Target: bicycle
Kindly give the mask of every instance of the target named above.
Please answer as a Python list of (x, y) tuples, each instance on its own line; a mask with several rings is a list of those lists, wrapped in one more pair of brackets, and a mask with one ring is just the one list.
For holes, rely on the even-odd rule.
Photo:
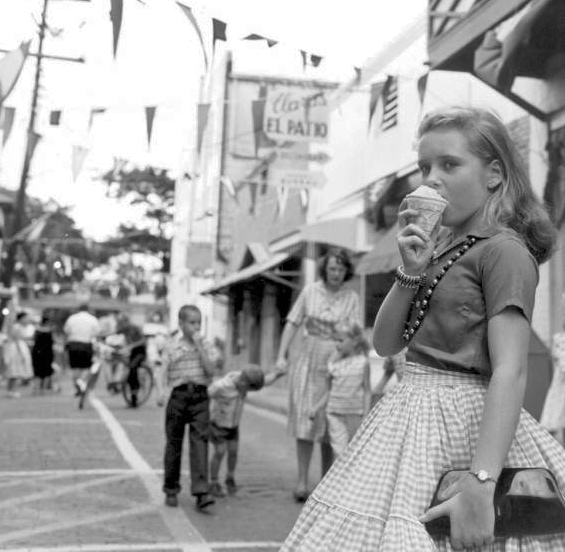
[(95, 346), (95, 359), (89, 371), (87, 379), (83, 384), (79, 398), (78, 409), (83, 409), (88, 393), (94, 389), (101, 372), (105, 372), (108, 379), (107, 390), (114, 393), (121, 393), (127, 404), (132, 407), (138, 407), (145, 403), (150, 397), (154, 384), (153, 372), (144, 359), (133, 362), (134, 366), (130, 367), (129, 353), (106, 344), (100, 343)]

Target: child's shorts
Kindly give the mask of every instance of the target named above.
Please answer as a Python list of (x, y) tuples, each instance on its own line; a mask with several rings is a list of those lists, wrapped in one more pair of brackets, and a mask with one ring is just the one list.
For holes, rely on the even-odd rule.
[(212, 422), (210, 429), (210, 439), (213, 444), (220, 444), (224, 442), (231, 441), (237, 441), (239, 438), (239, 427), (227, 428), (218, 426)]

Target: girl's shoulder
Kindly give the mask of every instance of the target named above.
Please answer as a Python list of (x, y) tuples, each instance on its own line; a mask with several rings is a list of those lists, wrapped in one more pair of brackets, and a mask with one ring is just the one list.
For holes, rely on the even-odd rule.
[(537, 262), (525, 243), (516, 233), (509, 229), (503, 229), (484, 240), (483, 251), (483, 258), (497, 257), (500, 262), (505, 262), (529, 264), (533, 264), (537, 267)]

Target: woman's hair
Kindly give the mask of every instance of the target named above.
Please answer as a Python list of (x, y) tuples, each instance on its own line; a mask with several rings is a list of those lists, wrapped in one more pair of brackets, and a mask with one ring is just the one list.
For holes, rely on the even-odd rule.
[(354, 342), (353, 350), (354, 354), (363, 354), (367, 355), (370, 349), (370, 345), (364, 334), (362, 327), (357, 323), (350, 323), (344, 322), (337, 325), (336, 330), (337, 333), (347, 336)]
[(420, 124), (417, 134), (418, 138), (431, 131), (438, 130), (458, 130), (466, 136), (471, 152), (478, 157), (487, 165), (494, 161), (500, 162), (502, 174), (501, 184), (491, 191), (484, 208), (486, 223), (496, 227), (510, 229), (520, 237), (539, 264), (549, 259), (553, 251), (556, 238), (556, 230), (541, 202), (534, 193), (523, 162), (506, 128), (497, 115), (485, 109), (470, 107), (452, 107), (435, 111), (426, 115)]
[(334, 247), (329, 249), (325, 255), (321, 257), (318, 266), (318, 274), (323, 281), (327, 282), (327, 266), (330, 259), (335, 258), (337, 262), (346, 268), (346, 273), (343, 281), (349, 281), (354, 275), (353, 266), (350, 257), (347, 251), (342, 248)]

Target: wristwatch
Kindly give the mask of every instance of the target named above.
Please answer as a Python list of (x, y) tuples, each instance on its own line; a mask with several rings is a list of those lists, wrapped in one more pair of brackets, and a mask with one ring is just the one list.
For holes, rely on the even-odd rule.
[(469, 470), (469, 473), (475, 476), (477, 480), (481, 483), (486, 483), (487, 481), (491, 481), (495, 483), (497, 483), (497, 479), (494, 478), (490, 473), (485, 470), (480, 469), (482, 470), (475, 471)]

